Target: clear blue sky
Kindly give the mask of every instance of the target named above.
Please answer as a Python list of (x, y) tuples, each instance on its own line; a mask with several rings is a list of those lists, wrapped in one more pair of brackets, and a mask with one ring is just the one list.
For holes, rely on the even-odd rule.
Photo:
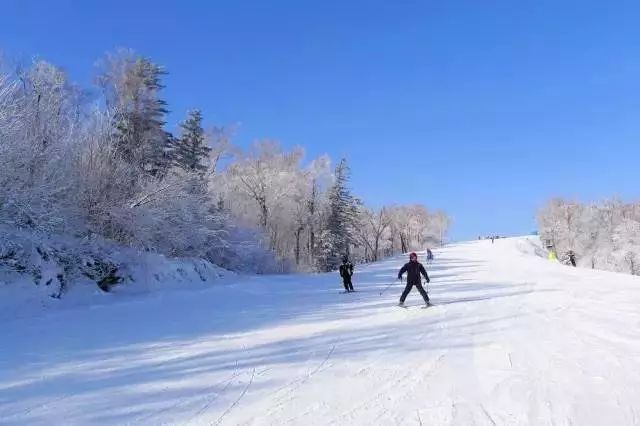
[(456, 221), (451, 235), (458, 240), (488, 233), (519, 234), (535, 229), (535, 212), (549, 196), (565, 196), (588, 200), (617, 195), (627, 199), (639, 198), (640, 170), (640, 2), (634, 1), (376, 1), (102, 1), (50, 1), (4, 0), (0, 20), (0, 48), (12, 57), (40, 56), (66, 69), (75, 81), (90, 84), (96, 59), (118, 46), (130, 47), (168, 68), (166, 97), (172, 111), (171, 123), (181, 119), (188, 108), (201, 107), (211, 125), (241, 123), (235, 141), (245, 145), (258, 138), (278, 139), (286, 146), (303, 145), (311, 157), (326, 152), (336, 159), (346, 155), (353, 169), (353, 190), (370, 204), (419, 202), (448, 211)]

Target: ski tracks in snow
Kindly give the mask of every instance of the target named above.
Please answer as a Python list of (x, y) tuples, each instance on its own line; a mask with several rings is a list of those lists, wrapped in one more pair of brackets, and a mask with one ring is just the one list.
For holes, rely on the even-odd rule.
[[(204, 393), (197, 395), (188, 395), (169, 405), (164, 408), (148, 413), (134, 419), (133, 423), (143, 424), (148, 422), (152, 419), (161, 419), (165, 415), (169, 416), (174, 411), (181, 407), (199, 400), (205, 400), (202, 405), (188, 421), (192, 421), (197, 417), (203, 414), (220, 396), (226, 392), (235, 379), (242, 375), (238, 371), (237, 361), (234, 370), (231, 375), (205, 389)], [(165, 391), (169, 391), (168, 387)]]
[[(15, 356), (15, 372), (0, 377), (2, 420), (28, 426), (44, 418), (63, 419), (71, 424), (185, 424), (222, 425), (329, 424), (333, 425), (410, 424), (420, 425), (639, 424), (640, 390), (640, 282), (637, 278), (558, 265), (522, 252), (530, 246), (517, 240), (498, 240), (493, 244), (483, 241), (455, 245), (439, 250), (429, 272), (432, 278), (429, 293), (436, 306), (428, 309), (396, 309), (400, 288), (392, 288), (380, 297), (380, 291), (396, 273), (404, 257), (359, 268), (355, 284), (362, 290), (347, 299), (335, 294), (335, 275), (255, 278), (236, 292), (235, 297), (220, 297), (222, 289), (181, 295), (171, 306), (176, 312), (193, 314), (184, 323), (153, 312), (157, 305), (135, 304), (137, 316), (155, 318), (147, 334), (131, 325), (127, 357), (120, 362), (113, 354), (95, 361), (95, 372), (108, 371), (99, 380), (116, 380), (111, 386), (89, 388), (73, 378), (77, 370), (60, 368), (83, 365), (79, 355), (65, 366), (50, 362), (40, 371), (19, 370), (20, 353)], [(65, 342), (51, 341), (41, 343), (41, 335), (26, 327), (17, 346), (30, 353), (66, 352)], [(46, 377), (50, 371), (64, 387), (57, 398), (48, 386), (32, 385), (34, 376)], [(154, 343), (164, 338), (169, 351), (182, 344), (177, 360), (154, 349)], [(91, 349), (111, 348), (111, 341), (96, 334)], [(71, 328), (67, 341), (83, 342), (83, 328)], [(142, 361), (131, 374), (131, 356)], [(167, 326), (174, 334), (149, 333)], [(421, 297), (412, 291), (407, 303), (416, 303)], [(81, 373), (95, 380), (87, 367)], [(605, 293), (602, 282), (613, 289)], [(238, 316), (239, 306), (247, 310)]]
[(271, 405), (267, 412), (267, 417), (273, 416), (276, 412), (281, 411), (286, 404), (290, 403), (298, 390), (314, 376), (322, 370), (329, 360), (334, 352), (337, 344), (333, 344), (327, 354), (315, 368), (302, 376), (290, 382), (276, 391), (273, 397)]
[(221, 423), (225, 416), (234, 409), (245, 395), (251, 386), (254, 380), (255, 376), (255, 368), (254, 368), (251, 375), (250, 379), (238, 397), (232, 404), (232, 405), (225, 410), (221, 415), (213, 424), (217, 426)]
[(415, 366), (400, 366), (391, 370), (388, 374), (375, 377), (377, 383), (371, 385), (371, 389), (377, 389), (374, 394), (357, 403), (354, 407), (349, 408), (327, 422), (332, 425), (353, 424), (361, 418), (364, 413), (370, 414), (377, 411), (376, 421), (383, 417), (392, 410), (384, 406), (387, 401), (401, 400), (414, 393), (419, 384), (429, 379), (432, 374), (441, 364), (446, 355), (447, 351), (443, 351), (433, 362), (423, 362), (416, 370)]

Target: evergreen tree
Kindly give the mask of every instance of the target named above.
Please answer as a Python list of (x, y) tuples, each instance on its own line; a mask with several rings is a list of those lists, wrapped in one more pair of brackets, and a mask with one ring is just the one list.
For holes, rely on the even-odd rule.
[(117, 151), (121, 157), (139, 167), (141, 171), (159, 177), (163, 176), (170, 164), (170, 151), (171, 135), (164, 130), (165, 117), (168, 112), (165, 101), (159, 98), (159, 91), (164, 88), (161, 82), (162, 76), (167, 74), (162, 67), (144, 58), (140, 57), (135, 59), (131, 58), (125, 58), (126, 65), (123, 80), (117, 82), (117, 89), (118, 106), (115, 116), (115, 133)]
[(359, 201), (351, 195), (348, 185), (350, 174), (350, 170), (345, 159), (342, 159), (335, 171), (335, 182), (329, 191), (329, 210), (326, 228), (320, 235), (318, 259), (320, 269), (326, 271), (335, 270), (339, 265), (343, 256), (349, 255), (350, 247), (356, 241), (355, 230), (358, 224), (358, 209)]
[(208, 157), (211, 150), (206, 144), (206, 139), (202, 123), (202, 115), (199, 110), (189, 111), (188, 118), (180, 124), (182, 131), (181, 137), (176, 142), (176, 146), (174, 154), (175, 165), (187, 171), (201, 173), (205, 172), (207, 168), (205, 161)]

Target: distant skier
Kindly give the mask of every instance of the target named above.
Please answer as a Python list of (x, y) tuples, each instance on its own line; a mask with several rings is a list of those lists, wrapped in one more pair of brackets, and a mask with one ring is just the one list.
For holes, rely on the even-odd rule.
[(415, 286), (423, 298), (426, 305), (431, 306), (428, 295), (421, 283), (421, 275), (425, 278), (426, 282), (430, 284), (430, 280), (425, 269), (422, 264), (418, 262), (416, 253), (410, 253), (410, 261), (401, 268), (398, 274), (398, 279), (402, 280), (402, 277), (405, 272), (407, 273), (407, 284), (400, 298), (399, 306), (404, 306), (404, 303), (413, 286)]
[(353, 292), (354, 290), (352, 282), (352, 279), (354, 268), (353, 264), (349, 260), (347, 256), (343, 256), (343, 262), (339, 268), (339, 273), (343, 280), (343, 284), (346, 292)]
[(493, 245), (495, 238), (495, 236), (491, 236), (491, 241)]
[(430, 248), (427, 248), (427, 263), (430, 264), (433, 262), (434, 258), (433, 252), (432, 252)]
[(574, 250), (569, 250), (567, 254), (570, 262), (572, 265), (572, 266), (576, 267), (576, 257), (574, 252), (572, 251)]

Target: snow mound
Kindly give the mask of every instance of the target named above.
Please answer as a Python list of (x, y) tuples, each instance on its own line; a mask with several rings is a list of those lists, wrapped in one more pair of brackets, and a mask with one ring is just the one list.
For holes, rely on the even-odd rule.
[(127, 296), (161, 290), (202, 287), (233, 278), (235, 274), (202, 259), (190, 258), (171, 259), (159, 254), (123, 247), (98, 239), (80, 239), (64, 236), (55, 236), (1, 227), (0, 236), (0, 319), (29, 316), (43, 311), (65, 307), (98, 304), (121, 299)]
[(523, 237), (517, 237), (506, 239), (512, 242), (516, 251), (523, 255), (531, 256), (535, 256), (543, 258), (547, 258), (548, 252), (543, 248), (541, 240), (538, 236), (527, 236)]

